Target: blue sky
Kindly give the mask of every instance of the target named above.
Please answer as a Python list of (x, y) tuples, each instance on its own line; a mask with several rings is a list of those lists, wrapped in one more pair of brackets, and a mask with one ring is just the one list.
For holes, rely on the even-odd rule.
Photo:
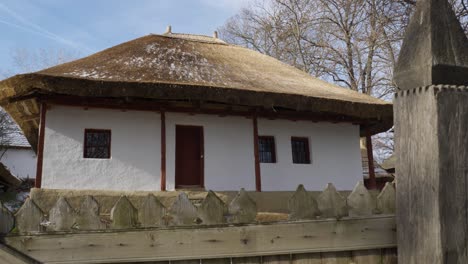
[(52, 50), (60, 50), (84, 56), (135, 38), (152, 33), (160, 34), (164, 32), (167, 25), (172, 25), (173, 32), (189, 33), (210, 35), (230, 17), (234, 15), (239, 9), (247, 4), (248, 0), (88, 0), (0, 0), (0, 26), (1, 38), (0, 45), (0, 71), (16, 73), (12, 61), (12, 53), (18, 49), (25, 49), (36, 53), (39, 49)]

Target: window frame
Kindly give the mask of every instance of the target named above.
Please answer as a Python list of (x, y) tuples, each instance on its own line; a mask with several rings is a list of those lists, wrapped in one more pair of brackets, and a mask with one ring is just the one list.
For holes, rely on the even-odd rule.
[[(111, 153), (112, 139), (112, 130), (110, 129), (92, 129), (86, 128), (84, 131), (83, 153), (83, 158), (86, 159), (97, 159), (102, 160), (111, 159), (112, 155)], [(109, 144), (107, 147), (108, 155), (109, 156), (104, 158), (86, 157), (86, 155), (88, 147), (87, 137), (87, 133), (92, 133), (95, 132), (102, 132), (109, 133)]]
[[(276, 141), (274, 136), (269, 136), (261, 135), (263, 136), (258, 136), (258, 149), (259, 163), (272, 164), (278, 163), (277, 162), (277, 158), (276, 145)], [(272, 151), (271, 149), (272, 157), (272, 161), (270, 162), (266, 162), (261, 160), (260, 149), (260, 141), (263, 139), (267, 139), (272, 141)]]
[[(310, 142), (308, 137), (304, 137), (292, 136), (290, 141), (291, 143), (291, 152), (292, 156), (291, 156), (293, 165), (294, 164), (311, 164), (310, 146)], [(300, 141), (305, 142), (306, 150), (305, 148), (306, 162), (295, 162), (294, 159), (294, 146), (293, 142), (296, 141)]]

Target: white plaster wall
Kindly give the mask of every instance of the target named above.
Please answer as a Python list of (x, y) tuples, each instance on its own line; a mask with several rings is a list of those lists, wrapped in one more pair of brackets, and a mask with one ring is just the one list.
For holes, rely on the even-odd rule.
[[(140, 111), (126, 111), (107, 109), (85, 109), (77, 107), (53, 106), (47, 111), (46, 120), (43, 165), (42, 188), (87, 189), (124, 190), (160, 190), (160, 113)], [(98, 129), (112, 129), (111, 159), (83, 159), (83, 150), (84, 132), (85, 128)]]
[(36, 175), (36, 155), (32, 149), (28, 148), (11, 148), (6, 150), (2, 157), (0, 161), (9, 169), (12, 174), (19, 178), (25, 179), (27, 178), (34, 179)]
[[(262, 190), (266, 191), (281, 190), (295, 190), (299, 184), (303, 184), (309, 190), (322, 190), (327, 183), (331, 182), (340, 190), (351, 190), (358, 181), (362, 180), (362, 170), (359, 135), (359, 126), (348, 124), (335, 124), (322, 122), (316, 123), (305, 121), (272, 120), (260, 119), (258, 121), (259, 136), (274, 136), (275, 138), (277, 157), (277, 164), (261, 163)], [(293, 164), (292, 160), (291, 139), (292, 136), (301, 137), (308, 137), (311, 159), (311, 164)]]
[(167, 157), (167, 186), (168, 190), (174, 190), (175, 186), (175, 125), (192, 125), (203, 126), (204, 138), (204, 172), (205, 188), (219, 191), (230, 190), (238, 190), (241, 188), (248, 190), (255, 190), (255, 177), (253, 143), (253, 127), (252, 120), (241, 117), (221, 117), (214, 115), (192, 115), (181, 113), (166, 113), (166, 135)]

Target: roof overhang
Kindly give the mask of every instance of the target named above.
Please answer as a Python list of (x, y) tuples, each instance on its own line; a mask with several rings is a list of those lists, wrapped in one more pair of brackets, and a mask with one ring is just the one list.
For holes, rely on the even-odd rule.
[(277, 113), (281, 108), (290, 115), (295, 112), (298, 116), (309, 115), (321, 119), (318, 121), (347, 122), (361, 125), (361, 134), (365, 135), (365, 129), (374, 134), (385, 131), (393, 126), (393, 111), (392, 104), (377, 104), (356, 102), (292, 94), (254, 91), (222, 87), (212, 87), (172, 83), (117, 82), (92, 80), (68, 77), (60, 77), (34, 73), (15, 76), (0, 82), (0, 104), (17, 122), (34, 148), (37, 144), (37, 140), (39, 121), (40, 103), (51, 98), (73, 98), (74, 102), (89, 103), (94, 100), (102, 100), (118, 106), (135, 105), (146, 102), (151, 105), (156, 102), (182, 101), (200, 105), (205, 103), (222, 104), (229, 108), (233, 106), (243, 106), (248, 108), (252, 111), (268, 114)]

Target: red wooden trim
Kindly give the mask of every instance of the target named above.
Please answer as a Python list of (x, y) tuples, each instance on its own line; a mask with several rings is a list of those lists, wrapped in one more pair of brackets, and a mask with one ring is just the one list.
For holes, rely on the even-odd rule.
[(110, 159), (112, 156), (111, 152), (112, 140), (112, 131), (108, 129), (93, 129), (85, 128), (84, 133), (83, 153), (83, 158), (89, 159), (86, 156), (87, 142), (87, 138), (86, 136), (87, 132), (104, 132), (109, 133), (110, 138), (109, 139), (109, 144), (108, 149), (109, 157), (105, 158), (99, 158), (102, 159)]
[(372, 143), (371, 134), (367, 128), (366, 133), (367, 133), (366, 138), (366, 144), (368, 159), (369, 180), (369, 184), (368, 188), (371, 189), (376, 189), (377, 187), (375, 175), (374, 163), (373, 154), (373, 148)]
[(272, 151), (272, 162), (268, 162), (271, 163), (275, 163), (277, 162), (276, 153), (276, 144), (275, 137), (273, 136), (258, 136), (259, 139), (262, 138), (271, 140), (273, 142)]
[(257, 115), (253, 115), (253, 130), (254, 146), (254, 150), (255, 170), (255, 178), (256, 190), (257, 192), (261, 192), (261, 174), (259, 158), (258, 139), (258, 124)]
[(161, 191), (166, 191), (166, 131), (165, 112), (163, 111), (160, 112), (161, 118)]
[[(84, 97), (60, 96), (49, 96), (45, 97), (41, 97), (40, 100), (49, 104), (94, 108), (117, 109), (121, 109), (141, 111), (161, 111), (162, 108), (167, 112), (175, 112), (193, 114), (211, 114), (221, 116), (239, 116), (250, 117), (252, 116), (253, 108), (244, 111), (234, 110), (229, 106), (224, 109), (207, 109), (200, 106), (184, 107), (172, 105), (170, 102), (157, 102), (145, 100), (143, 101), (125, 102), (121, 100), (113, 99)], [(256, 112), (258, 117), (270, 119), (282, 119), (294, 121), (330, 122), (335, 123), (351, 123), (357, 125), (368, 123), (368, 120), (364, 120), (356, 118), (345, 117), (341, 115), (334, 115), (326, 116), (305, 112), (295, 112), (291, 110), (290, 112), (271, 112), (262, 110), (264, 111)]]
[(40, 125), (39, 132), (39, 137), (37, 149), (37, 161), (36, 174), (35, 187), (37, 188), (41, 188), (42, 179), (43, 165), (43, 161), (44, 141), (45, 133), (46, 117), (47, 107), (46, 103), (42, 103), (41, 106), (40, 122), (39, 127)]
[[(291, 137), (291, 143), (294, 139), (294, 141), (301, 141), (305, 143), (306, 147), (306, 163), (294, 163), (294, 160), (293, 163), (296, 164), (311, 164), (310, 152), (310, 148), (309, 139), (308, 137)], [(291, 150), (293, 151), (292, 147), (291, 145)], [(294, 153), (293, 154), (294, 156)]]

